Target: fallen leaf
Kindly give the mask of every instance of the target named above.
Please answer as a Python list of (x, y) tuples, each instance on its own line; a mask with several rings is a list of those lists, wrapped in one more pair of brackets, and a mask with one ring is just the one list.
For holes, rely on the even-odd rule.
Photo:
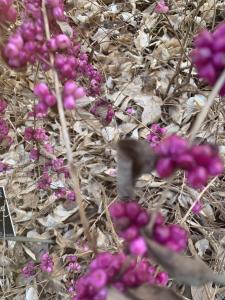
[(39, 299), (37, 291), (37, 289), (33, 287), (30, 287), (26, 289), (26, 291), (25, 300), (37, 300)]
[(208, 284), (200, 287), (196, 287), (192, 286), (191, 289), (191, 294), (193, 298), (193, 300), (210, 300), (209, 296), (211, 295), (206, 291), (208, 291), (212, 288), (212, 284)]
[(69, 24), (67, 23), (69, 22), (60, 21), (56, 21), (60, 28), (63, 33), (67, 35), (71, 38), (73, 37), (73, 30)]
[(135, 45), (137, 49), (137, 50), (141, 51), (145, 49), (149, 44), (150, 40), (149, 34), (145, 33), (143, 28), (142, 30), (140, 30), (138, 35), (134, 41)]
[(195, 247), (196, 247), (198, 251), (198, 254), (201, 258), (205, 253), (208, 248), (209, 250), (209, 241), (206, 239), (202, 239), (200, 240), (195, 243)]

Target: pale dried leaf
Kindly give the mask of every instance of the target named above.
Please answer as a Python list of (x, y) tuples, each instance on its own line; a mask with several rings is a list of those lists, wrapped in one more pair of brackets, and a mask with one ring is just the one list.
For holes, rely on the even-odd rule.
[(144, 29), (140, 30), (138, 35), (134, 41), (136, 48), (140, 51), (144, 50), (149, 44), (150, 41), (149, 34), (144, 32)]
[(69, 24), (67, 23), (69, 22), (60, 21), (56, 21), (63, 33), (67, 35), (71, 38), (72, 38), (73, 34), (73, 30)]
[(198, 251), (198, 254), (201, 258), (205, 253), (208, 248), (209, 250), (209, 241), (206, 239), (202, 239), (200, 240), (195, 243), (195, 247), (196, 247)]
[(191, 288), (191, 292), (193, 299), (194, 300), (210, 300), (209, 297), (208, 290), (209, 292), (212, 288), (212, 284), (209, 284), (199, 287), (192, 286)]
[(37, 300), (39, 299), (37, 291), (37, 289), (33, 287), (30, 287), (26, 289), (26, 291), (25, 300)]

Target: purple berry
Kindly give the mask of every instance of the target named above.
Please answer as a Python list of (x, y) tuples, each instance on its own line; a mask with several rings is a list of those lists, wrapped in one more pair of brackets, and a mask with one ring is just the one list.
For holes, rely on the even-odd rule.
[(137, 238), (132, 241), (131, 242), (129, 246), (129, 249), (132, 254), (138, 256), (144, 256), (147, 252), (147, 246), (145, 241), (143, 237), (139, 237)]
[(66, 96), (64, 99), (64, 105), (65, 109), (71, 110), (75, 108), (75, 100), (73, 96)]

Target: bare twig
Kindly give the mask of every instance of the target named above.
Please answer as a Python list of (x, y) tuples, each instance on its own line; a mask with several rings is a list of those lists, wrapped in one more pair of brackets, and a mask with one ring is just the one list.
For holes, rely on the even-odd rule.
[(197, 202), (198, 201), (200, 200), (203, 195), (215, 181), (217, 178), (217, 176), (213, 178), (208, 184), (201, 192), (198, 196), (196, 200), (194, 201), (189, 209), (186, 214), (181, 221), (180, 224), (183, 224), (187, 219), (193, 208)]
[(20, 236), (0, 236), (0, 240), (4, 240), (20, 242), (25, 242), (40, 243), (44, 243), (52, 244), (56, 243), (52, 240), (47, 239), (31, 238)]
[[(54, 82), (55, 90), (60, 121), (62, 129), (62, 133), (65, 145), (70, 175), (72, 180), (72, 184), (74, 191), (76, 194), (76, 200), (78, 204), (80, 217), (84, 230), (84, 232), (87, 238), (90, 248), (94, 250), (91, 234), (89, 228), (88, 220), (87, 220), (84, 207), (82, 201), (82, 199), (78, 177), (78, 172), (73, 163), (73, 158), (69, 134), (67, 128), (66, 118), (65, 117), (63, 105), (60, 91), (58, 75), (54, 68), (52, 70)], [(42, 11), (44, 20), (45, 30), (46, 35), (47, 39), (50, 39), (50, 32), (48, 19), (45, 4), (45, 0), (42, 0)], [(54, 65), (54, 60), (53, 55), (50, 55), (50, 62), (52, 66)]]
[(210, 94), (207, 102), (200, 113), (199, 114), (195, 122), (191, 132), (190, 135), (190, 140), (192, 143), (197, 133), (205, 119), (209, 110), (213, 103), (215, 98), (218, 94), (222, 87), (225, 81), (225, 69), (217, 81)]

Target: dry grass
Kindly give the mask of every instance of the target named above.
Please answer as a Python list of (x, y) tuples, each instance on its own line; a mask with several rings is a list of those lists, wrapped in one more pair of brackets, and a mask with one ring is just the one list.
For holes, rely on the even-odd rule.
[[(156, 121), (167, 127), (169, 132), (177, 132), (184, 136), (189, 137), (199, 111), (204, 107), (211, 89), (198, 79), (189, 59), (190, 52), (194, 35), (204, 27), (212, 29), (224, 19), (224, 1), (208, 0), (199, 1), (173, 0), (169, 1), (172, 8), (167, 16), (154, 13), (155, 1), (139, 0), (141, 1), (80, 0), (76, 1), (68, 0), (66, 4), (71, 21), (77, 28), (83, 46), (90, 54), (92, 62), (105, 76), (104, 94), (112, 103), (116, 111), (116, 119), (106, 128), (88, 112), (90, 102), (71, 113), (66, 114), (67, 126), (71, 141), (72, 157), (79, 180), (81, 199), (88, 219), (91, 234), (96, 240), (98, 250), (116, 250), (119, 242), (110, 223), (106, 204), (116, 199), (116, 178), (110, 174), (110, 169), (116, 168), (116, 152), (115, 147), (118, 140), (127, 136), (145, 138), (148, 132), (147, 126)], [(32, 91), (34, 83), (44, 75), (38, 71), (38, 66), (34, 66), (25, 72), (12, 72), (2, 63), (0, 67), (0, 84), (1, 96), (9, 102), (7, 118), (11, 126), (10, 132), (16, 142), (7, 153), (0, 153), (1, 159), (13, 165), (13, 170), (6, 176), (0, 173), (0, 185), (5, 186), (10, 207), (18, 236), (52, 239), (55, 244), (1, 242), (0, 273), (0, 299), (24, 299), (29, 287), (37, 288), (39, 299), (68, 299), (65, 287), (69, 279), (63, 267), (63, 257), (69, 253), (74, 253), (78, 256), (84, 270), (93, 255), (91, 251), (84, 252), (76, 243), (85, 238), (77, 208), (66, 211), (63, 207), (63, 201), (56, 201), (52, 194), (40, 192), (36, 188), (37, 177), (31, 177), (29, 172), (34, 169), (38, 170), (38, 165), (28, 160), (22, 134), (25, 127), (32, 124), (26, 120), (26, 114), (35, 101)], [(141, 203), (150, 210), (156, 208), (163, 192), (167, 190), (162, 210), (169, 222), (183, 223), (190, 234), (188, 255), (199, 255), (213, 269), (218, 272), (224, 272), (224, 252), (225, 218), (224, 193), (225, 183), (223, 177), (214, 179), (201, 196), (204, 206), (202, 213), (196, 217), (188, 210), (191, 204), (199, 197), (199, 193), (186, 186), (185, 179), (181, 173), (177, 173), (171, 182), (163, 182), (154, 174), (142, 176), (137, 183), (136, 194)], [(208, 109), (206, 118), (201, 120), (196, 136), (220, 145), (222, 157), (225, 153), (224, 108), (223, 100), (214, 96), (214, 104)], [(42, 248), (54, 255), (56, 268), (50, 279), (40, 274), (28, 284), (21, 278), (20, 269), (30, 259), (37, 258)], [(63, 143), (59, 114), (51, 112), (49, 119), (36, 124), (46, 128), (56, 149), (56, 156), (66, 157), (66, 150)], [(219, 288), (210, 284), (199, 290), (178, 287), (186, 298), (195, 300), (216, 299), (223, 299), (224, 288)], [(133, 107), (136, 111), (135, 116), (128, 116), (125, 112), (127, 107)], [(55, 225), (51, 226), (49, 216), (55, 221)], [(45, 74), (51, 83), (51, 74)], [(56, 215), (61, 212), (61, 219)]]

